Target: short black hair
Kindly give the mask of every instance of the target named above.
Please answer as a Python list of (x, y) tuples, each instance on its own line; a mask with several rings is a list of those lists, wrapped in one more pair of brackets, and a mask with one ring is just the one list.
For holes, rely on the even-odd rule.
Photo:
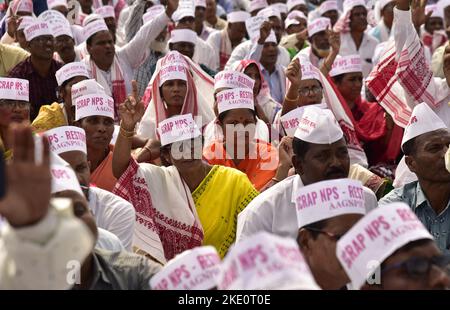
[(414, 155), (416, 151), (416, 142), (415, 144), (416, 138), (414, 138), (406, 142), (405, 143), (402, 147), (403, 153), (407, 156)]
[(299, 139), (296, 137), (294, 137), (293, 140), (293, 151), (295, 155), (303, 159), (309, 149), (310, 145), (310, 143)]
[[(317, 231), (315, 230), (322, 230), (325, 228), (327, 223), (327, 219), (325, 219), (320, 221), (312, 223), (302, 227), (303, 228), (309, 231), (309, 232), (314, 240), (317, 239), (317, 238), (320, 233)], [(309, 230), (312, 229), (314, 230)]]

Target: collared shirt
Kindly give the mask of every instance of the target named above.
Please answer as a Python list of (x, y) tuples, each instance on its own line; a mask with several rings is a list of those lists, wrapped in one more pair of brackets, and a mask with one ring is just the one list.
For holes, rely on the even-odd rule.
[(62, 67), (62, 64), (52, 59), (50, 68), (47, 76), (43, 77), (35, 70), (31, 62), (31, 56), (30, 56), (13, 68), (9, 73), (9, 77), (25, 79), (29, 81), (29, 89), (30, 115), (31, 121), (35, 119), (41, 106), (51, 104), (57, 101), (57, 89), (58, 85), (55, 77), (56, 71)]
[(217, 31), (216, 29), (209, 27), (204, 24), (200, 35), (198, 36), (205, 41), (207, 40), (210, 34)]
[(96, 248), (93, 254), (93, 276), (90, 290), (150, 290), (149, 282), (152, 276), (161, 270), (162, 266), (157, 263), (151, 261), (143, 256), (124, 251), (120, 252), (112, 252)]
[(282, 103), (284, 98), (285, 92), (285, 74), (283, 74), (283, 71), (280, 65), (276, 64), (276, 66), (275, 70), (271, 73), (269, 73), (263, 66), (262, 69), (262, 73), (266, 82), (268, 83), (270, 90), (271, 95), (274, 100), (280, 103)]
[(450, 254), (450, 235), (449, 237), (450, 229), (450, 199), (447, 203), (447, 207), (439, 214), (436, 213), (427, 199), (418, 181), (414, 181), (392, 191), (378, 202), (380, 206), (394, 202), (403, 202), (409, 205), (414, 212), (435, 239), (436, 242), (441, 251), (445, 254)]

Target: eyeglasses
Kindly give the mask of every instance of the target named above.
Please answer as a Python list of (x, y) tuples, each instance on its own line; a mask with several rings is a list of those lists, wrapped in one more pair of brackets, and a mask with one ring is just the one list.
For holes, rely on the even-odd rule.
[(314, 95), (318, 94), (322, 92), (322, 88), (317, 86), (313, 86), (312, 88), (303, 88), (299, 90), (299, 94), (303, 96), (306, 96), (310, 94), (311, 92)]
[(342, 234), (336, 234), (332, 233), (322, 230), (314, 228), (310, 228), (308, 227), (305, 229), (319, 233), (325, 234), (326, 235), (332, 239), (334, 239), (336, 241), (340, 240), (340, 238), (344, 235)]
[(419, 257), (413, 257), (405, 261), (387, 266), (381, 269), (382, 274), (394, 269), (398, 269), (400, 268), (405, 270), (409, 277), (422, 277), (428, 275), (433, 265), (434, 265), (443, 269), (449, 274), (450, 255), (442, 255), (429, 258)]
[(31, 107), (30, 106), (30, 103), (25, 101), (8, 101), (0, 100), (0, 108), (18, 108), (22, 109)]

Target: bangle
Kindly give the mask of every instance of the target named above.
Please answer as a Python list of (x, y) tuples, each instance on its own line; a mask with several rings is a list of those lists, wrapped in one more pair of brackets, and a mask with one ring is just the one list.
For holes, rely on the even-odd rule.
[(297, 102), (299, 98), (300, 97), (298, 97), (294, 99), (288, 98), (286, 94), (285, 99), (285, 101), (292, 102)]
[(121, 136), (126, 138), (129, 139), (133, 138), (134, 134), (134, 132), (127, 131), (122, 128), (121, 126), (119, 132), (119, 133)]
[(127, 134), (133, 134), (134, 136), (134, 130), (130, 131), (129, 131), (125, 129), (121, 126), (120, 125), (120, 130)]
[(276, 183), (280, 182), (282, 180), (278, 180), (276, 177), (272, 177), (274, 178), (270, 179)]

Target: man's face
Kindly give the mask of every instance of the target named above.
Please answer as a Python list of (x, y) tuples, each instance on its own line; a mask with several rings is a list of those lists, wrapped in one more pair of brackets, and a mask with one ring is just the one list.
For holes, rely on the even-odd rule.
[(12, 123), (26, 123), (30, 121), (30, 102), (20, 101), (14, 100), (0, 99), (0, 127), (6, 128)]
[(200, 24), (204, 22), (205, 20), (205, 9), (206, 8), (197, 6), (195, 9), (195, 22), (198, 24)]
[(310, 39), (312, 43), (312, 48), (318, 52), (318, 55), (322, 57), (322, 54), (326, 52), (327, 53), (328, 53), (330, 49), (330, 45), (328, 39), (328, 34), (324, 31), (320, 31), (312, 36)]
[(339, 289), (345, 286), (350, 281), (342, 266), (339, 262), (336, 256), (336, 244), (339, 238), (347, 232), (356, 222), (360, 220), (363, 216), (359, 214), (345, 214), (325, 220), (325, 226), (320, 229), (322, 233), (315, 233), (304, 228), (300, 228), (297, 241), (316, 281), (322, 289)]
[[(386, 259), (382, 265), (380, 287), (385, 290), (417, 290), (446, 289), (450, 289), (450, 281), (448, 271), (436, 265), (431, 265), (431, 268), (426, 272), (415, 274), (417, 273), (410, 274), (411, 271), (418, 268), (417, 264), (420, 263), (416, 260), (420, 258), (430, 259), (434, 257), (442, 255), (442, 253), (433, 240), (418, 242), (416, 246), (412, 246), (404, 250), (401, 249)], [(398, 268), (386, 269), (386, 272), (383, 272), (383, 268), (388, 268), (395, 265), (408, 262), (412, 265), (416, 264), (410, 272), (408, 271), (409, 267), (403, 266)], [(370, 289), (371, 285), (366, 285), (364, 288)]]
[(170, 50), (175, 50), (191, 59), (192, 59), (193, 56), (195, 51), (195, 46), (193, 43), (187, 42), (179, 42), (175, 43), (171, 43), (170, 46)]
[(432, 34), (436, 31), (444, 29), (444, 26), (442, 18), (438, 17), (430, 17), (426, 23), (425, 24), (425, 30)]
[(302, 159), (296, 155), (293, 156), (293, 164), (297, 172), (301, 177), (302, 181), (306, 185), (312, 184), (320, 181), (344, 178), (348, 177), (350, 162), (347, 146), (344, 137), (338, 141), (331, 144), (310, 144), (308, 150)]
[(40, 36), (33, 39), (29, 42), (29, 49), (31, 54), (36, 57), (40, 59), (43, 59), (50, 60), (53, 58), (54, 48), (55, 48), (54, 44), (54, 40), (53, 36), (49, 35), (43, 35), (45, 36)]
[(85, 186), (88, 187), (90, 183), (90, 169), (89, 164), (87, 159), (87, 155), (80, 151), (71, 151), (65, 152), (58, 155), (63, 159), (69, 164), (76, 174), (78, 180), (81, 186)]
[(277, 44), (270, 42), (266, 43), (265, 42), (262, 52), (260, 60), (261, 64), (265, 65), (272, 64), (270, 65), (275, 65), (277, 61), (278, 55), (278, 51)]
[(331, 10), (322, 14), (323, 17), (329, 18), (332, 26), (334, 26), (337, 21), (339, 17), (338, 11), (336, 10)]
[(357, 6), (352, 9), (350, 19), (350, 26), (351, 30), (362, 32), (366, 30), (367, 26), (367, 10), (365, 7), (361, 6)]
[(205, 13), (206, 17), (214, 17), (216, 14), (216, 1), (214, 0), (206, 0), (206, 9)]
[(80, 121), (81, 127), (85, 130), (86, 134), (86, 139), (88, 148), (96, 149), (100, 150), (104, 150), (109, 148), (109, 144), (111, 141), (114, 130), (114, 121), (112, 118), (103, 116), (89, 116), (84, 118)]
[(445, 129), (441, 129), (421, 135), (415, 138), (414, 145), (415, 145), (415, 149), (413, 153), (405, 158), (407, 164), (410, 170), (416, 174), (420, 180), (436, 183), (450, 183), (450, 172), (447, 171), (445, 167), (445, 161), (444, 156), (450, 144), (450, 132)]
[(190, 16), (182, 18), (178, 23), (177, 22), (176, 29), (189, 29), (195, 31), (195, 18)]
[(277, 42), (280, 42), (283, 32), (283, 26), (281, 20), (276, 17), (270, 17), (269, 20), (272, 26), (272, 28), (276, 36), (277, 40)]
[(75, 43), (74, 39), (66, 35), (62, 35), (55, 38), (55, 51), (59, 54), (61, 58), (65, 59), (64, 55), (70, 55), (74, 54), (74, 49)]
[(112, 36), (110, 32), (105, 30), (97, 33), (92, 37), (91, 44), (87, 46), (88, 51), (91, 56), (95, 62), (99, 61), (104, 62), (112, 62), (114, 58), (115, 53), (115, 49), (113, 40)]
[(245, 23), (229, 23), (227, 27), (228, 27), (229, 31), (228, 30), (229, 37), (232, 42), (239, 42), (243, 40), (247, 33), (246, 30)]

